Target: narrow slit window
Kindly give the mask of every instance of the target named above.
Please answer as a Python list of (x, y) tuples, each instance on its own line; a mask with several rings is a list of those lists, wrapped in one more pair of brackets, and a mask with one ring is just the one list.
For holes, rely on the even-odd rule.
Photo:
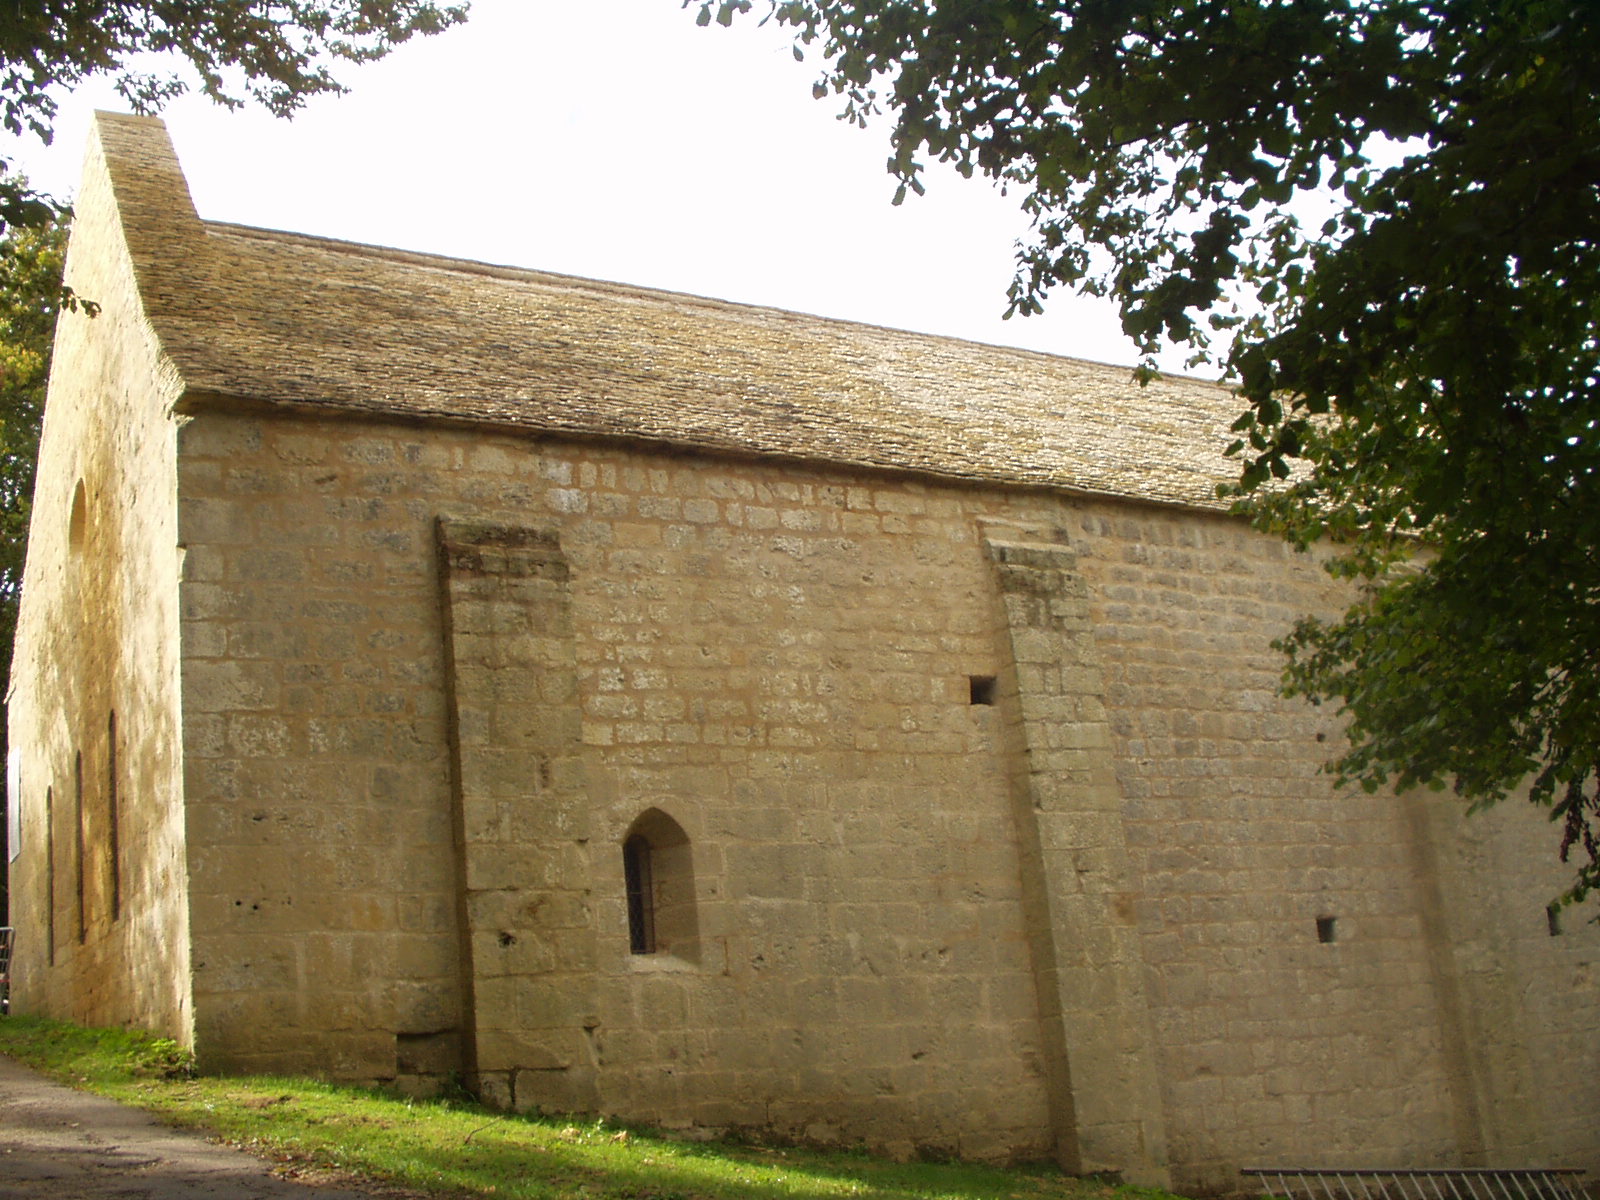
[(74, 784), (75, 788), (75, 837), (76, 929), (77, 941), (82, 945), (86, 940), (87, 925), (86, 912), (86, 841), (84, 825), (85, 816), (83, 786), (82, 755), (80, 751), (75, 758)]
[(108, 736), (106, 793), (107, 797), (110, 916), (113, 921), (120, 919), (121, 900), (119, 804), (117, 762), (117, 732), (115, 711), (110, 711), (108, 718)]
[(53, 786), (47, 788), (45, 798), (45, 881), (46, 899), (45, 908), (47, 965), (55, 966), (56, 927), (55, 922), (56, 898), (55, 879), (55, 849), (53, 805)]
[(87, 510), (85, 483), (81, 478), (76, 484), (70, 507), (68, 537), (69, 549), (75, 553), (82, 550), (87, 524)]
[(635, 834), (626, 839), (623, 849), (630, 945), (630, 953), (637, 955), (647, 955), (656, 953), (655, 910), (652, 877), (651, 844), (643, 835)]
[(1562, 935), (1562, 930), (1560, 914), (1560, 906), (1556, 904), (1551, 904), (1546, 907), (1547, 929), (1549, 936), (1553, 937)]
[(22, 852), (22, 754), (20, 749), (14, 746), (8, 749), (7, 760), (7, 845), (8, 861), (15, 862)]

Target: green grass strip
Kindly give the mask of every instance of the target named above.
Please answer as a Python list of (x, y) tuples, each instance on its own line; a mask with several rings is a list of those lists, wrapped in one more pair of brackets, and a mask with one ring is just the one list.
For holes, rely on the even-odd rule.
[(882, 1200), (1172, 1200), (1164, 1193), (1068, 1177), (1052, 1167), (1001, 1168), (960, 1163), (898, 1162), (861, 1153), (817, 1151), (722, 1142), (691, 1142), (589, 1119), (508, 1114), (459, 1100), (414, 1100), (379, 1091), (295, 1078), (193, 1076), (187, 1054), (174, 1043), (129, 1031), (88, 1029), (38, 1018), (15, 1016), (0, 1020), (0, 1051), (59, 1080), (152, 1112), (172, 1125), (204, 1131), (278, 1162), (286, 1174), (349, 1173), (449, 1196), (467, 1195), (528, 1200), (811, 1200), (852, 1197)]

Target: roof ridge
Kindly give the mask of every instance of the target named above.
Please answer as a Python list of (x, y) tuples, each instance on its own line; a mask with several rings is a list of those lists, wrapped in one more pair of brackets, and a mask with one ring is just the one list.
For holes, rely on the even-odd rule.
[(1218, 510), (1217, 485), (1237, 476), (1237, 466), (1222, 456), (1241, 404), (1219, 383), (1176, 375), (1140, 387), (1128, 367), (628, 284), (198, 218), (170, 141), (159, 121), (105, 117), (101, 136), (124, 215), (123, 234), (138, 266), (138, 287), (157, 336), (182, 377), (183, 403), (244, 404), (421, 421), (455, 421), (549, 437), (599, 439), (691, 451), (900, 472), (1006, 487), (1040, 487)]
[[(746, 301), (530, 267), (484, 261), (435, 252), (220, 220), (200, 219), (205, 231), (261, 240), (293, 243), (323, 250), (424, 268), (496, 279), (508, 282), (551, 282), (582, 292), (654, 301), (660, 300), (763, 317), (780, 317), (823, 326), (877, 331), (895, 337), (980, 348), (987, 353), (1001, 353), (1058, 363), (1071, 363), (1093, 369), (1127, 373), (1131, 382), (1137, 367), (1125, 364), (871, 322)], [(1152, 381), (1227, 389), (1226, 382), (1173, 372), (1159, 372)]]

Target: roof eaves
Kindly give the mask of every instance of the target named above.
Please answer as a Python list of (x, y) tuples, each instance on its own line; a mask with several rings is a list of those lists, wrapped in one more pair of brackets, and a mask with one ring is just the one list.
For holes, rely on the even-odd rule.
[(684, 439), (578, 428), (558, 429), (545, 422), (509, 417), (498, 419), (472, 415), (447, 407), (422, 407), (415, 404), (355, 403), (337, 399), (321, 401), (236, 394), (191, 387), (174, 402), (172, 412), (184, 416), (221, 412), (270, 417), (315, 418), (488, 432), (518, 436), (537, 442), (562, 442), (610, 445), (671, 455), (749, 462), (786, 463), (814, 470), (855, 471), (877, 476), (915, 479), (944, 485), (1044, 493), (1098, 501), (1112, 501), (1161, 510), (1224, 516), (1231, 514), (1231, 506), (1221, 500), (1203, 501), (1093, 487), (1052, 478), (992, 473), (944, 471), (917, 464), (897, 464), (842, 455), (811, 454), (755, 448), (735, 440), (716, 446), (699, 439)]

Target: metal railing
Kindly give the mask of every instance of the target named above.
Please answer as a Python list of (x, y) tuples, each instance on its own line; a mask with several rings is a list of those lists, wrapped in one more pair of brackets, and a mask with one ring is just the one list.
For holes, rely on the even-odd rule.
[(1263, 1195), (1291, 1200), (1582, 1200), (1576, 1182), (1585, 1173), (1581, 1170), (1536, 1168), (1514, 1169), (1471, 1168), (1449, 1169), (1334, 1169), (1312, 1168), (1246, 1168), (1240, 1174), (1260, 1179)]

